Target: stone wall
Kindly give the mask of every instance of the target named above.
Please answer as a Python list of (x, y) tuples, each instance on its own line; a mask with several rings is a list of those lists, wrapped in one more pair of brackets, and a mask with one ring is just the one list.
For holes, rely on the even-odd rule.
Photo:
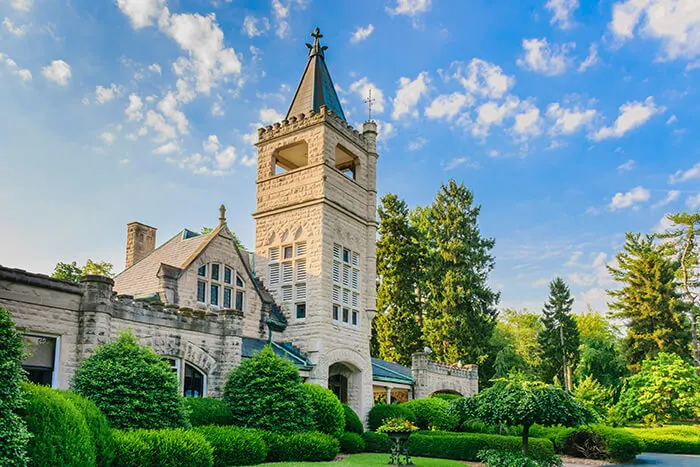
[[(60, 338), (58, 356), (55, 368), (58, 374), (57, 383), (58, 388), (67, 389), (80, 361), (90, 355), (97, 346), (115, 338), (124, 330), (131, 330), (143, 344), (152, 346), (161, 355), (183, 360), (202, 371), (207, 376), (207, 395), (216, 396), (220, 394), (226, 374), (241, 361), (242, 313), (232, 311), (204, 313), (137, 302), (126, 296), (116, 297), (112, 291), (113, 280), (99, 276), (87, 276), (78, 284), (52, 279), (46, 276), (0, 267), (0, 306), (9, 310), (19, 329), (27, 333), (36, 332)], [(185, 371), (181, 371), (181, 385)]]
[(443, 364), (430, 360), (426, 353), (419, 352), (412, 355), (412, 371), (415, 382), (414, 389), (414, 398), (417, 399), (427, 397), (436, 392), (443, 392), (456, 393), (465, 397), (469, 397), (478, 393), (478, 365), (466, 365), (460, 366)]

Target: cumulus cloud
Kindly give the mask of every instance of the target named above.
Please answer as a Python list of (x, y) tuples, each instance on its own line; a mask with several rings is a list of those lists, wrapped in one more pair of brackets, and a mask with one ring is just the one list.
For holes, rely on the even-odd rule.
[(690, 196), (686, 199), (686, 204), (689, 209), (694, 210), (700, 207), (700, 193), (698, 193), (698, 194)]
[(221, 147), (221, 143), (216, 135), (209, 135), (207, 139), (202, 143), (204, 150), (208, 152), (213, 153), (217, 152)]
[(175, 96), (172, 92), (168, 92), (164, 98), (157, 105), (158, 109), (165, 117), (177, 126), (178, 131), (182, 134), (188, 134), (189, 122), (184, 113), (180, 111), (178, 102)]
[(372, 34), (374, 30), (374, 25), (370, 24), (365, 27), (358, 26), (351, 36), (350, 43), (357, 43), (362, 41), (368, 38)]
[(669, 177), (669, 183), (674, 184), (684, 182), (691, 180), (700, 178), (700, 163), (698, 163), (689, 169), (685, 170), (679, 170), (674, 174)]
[(180, 146), (179, 142), (175, 141), (171, 141), (158, 147), (152, 151), (153, 154), (160, 155), (165, 155), (175, 153), (180, 150)]
[(486, 98), (495, 99), (501, 99), (515, 85), (515, 78), (505, 74), (500, 66), (475, 58), (465, 65), (463, 62), (453, 62), (450, 67), (447, 73), (443, 73), (443, 77), (448, 80), (453, 79), (459, 82), (465, 89), (469, 93)]
[(620, 115), (611, 127), (602, 127), (596, 133), (592, 135), (592, 139), (597, 141), (612, 138), (618, 138), (624, 136), (627, 132), (640, 126), (647, 122), (653, 115), (664, 112), (665, 108), (656, 106), (652, 97), (648, 97), (644, 102), (635, 101), (626, 103), (620, 106)]
[(116, 136), (113, 133), (109, 132), (104, 132), (99, 135), (99, 138), (107, 144), (111, 144), (116, 140)]
[(515, 117), (515, 121), (512, 130), (515, 140), (521, 142), (538, 135), (542, 133), (542, 119), (540, 115), (540, 110), (535, 106), (528, 102), (524, 102), (521, 107), (521, 111)]
[(460, 166), (475, 169), (479, 168), (479, 163), (471, 161), (471, 159), (467, 157), (458, 157), (450, 160), (444, 167), (444, 171), (451, 171)]
[(155, 131), (157, 134), (154, 141), (161, 143), (170, 140), (175, 139), (177, 135), (177, 131), (175, 127), (168, 123), (162, 115), (150, 109), (146, 114), (145, 125)]
[(441, 119), (452, 120), (456, 116), (461, 113), (464, 108), (471, 106), (474, 102), (474, 98), (470, 95), (465, 94), (458, 92), (453, 92), (455, 93), (441, 95), (437, 96), (425, 110), (425, 115), (431, 119)]
[(48, 80), (53, 81), (62, 86), (66, 86), (72, 76), (71, 66), (63, 60), (53, 60), (50, 65), (43, 67), (42, 72), (43, 76)]
[(21, 37), (26, 35), (27, 29), (27, 25), (17, 26), (7, 17), (4, 19), (2, 24), (9, 33), (17, 37)]
[(573, 13), (579, 6), (579, 0), (548, 0), (545, 5), (546, 9), (550, 10), (552, 17), (550, 23), (557, 26), (562, 29), (568, 29), (572, 24), (572, 19)]
[(596, 43), (592, 43), (589, 48), (589, 53), (585, 60), (579, 65), (578, 72), (585, 72), (589, 68), (597, 64), (600, 60), (598, 54), (598, 46)]
[[(270, 108), (262, 108), (259, 112), (259, 118), (261, 122), (258, 126), (262, 126), (282, 121), (284, 119), (284, 115), (274, 109)], [(257, 132), (255, 132), (256, 138), (257, 142)]]
[(357, 94), (362, 99), (366, 99), (371, 88), (372, 91), (372, 96), (374, 100), (373, 111), (380, 115), (385, 109), (385, 100), (383, 91), (379, 88), (366, 77), (364, 77), (359, 80), (351, 84), (349, 88), (350, 92)]
[(143, 117), (142, 108), (143, 110), (144, 105), (141, 99), (138, 95), (132, 93), (129, 96), (129, 103), (126, 108), (125, 112), (128, 121), (140, 121)]
[(95, 90), (95, 99), (98, 104), (103, 104), (112, 100), (120, 93), (118, 86), (116, 84), (112, 83), (108, 88), (98, 85)]
[(430, 80), (427, 72), (421, 72), (414, 80), (404, 77), (400, 78), (399, 83), (399, 88), (393, 101), (393, 106), (392, 118), (396, 120), (406, 115), (414, 117), (418, 117), (418, 112), (416, 108), (417, 104), (421, 97), (427, 93)]
[(432, 0), (396, 0), (396, 3), (394, 7), (386, 7), (387, 13), (392, 16), (397, 15), (404, 15), (414, 17), (426, 12), (430, 9)]
[(11, 5), (15, 10), (19, 11), (26, 12), (30, 11), (33, 6), (34, 2), (33, 0), (11, 0)]
[(30, 71), (26, 69), (20, 69), (15, 61), (10, 58), (4, 54), (0, 52), (0, 64), (4, 63), (10, 70), (12, 74), (19, 76), (23, 81), (29, 81), (32, 79), (32, 75)]
[(522, 67), (531, 71), (551, 76), (556, 76), (565, 73), (571, 61), (569, 54), (570, 50), (574, 48), (576, 44), (570, 43), (560, 45), (554, 44), (550, 45), (546, 38), (539, 39), (534, 38), (532, 39), (524, 39), (522, 44), (524, 51), (524, 55), (517, 60), (517, 64)]
[(413, 152), (422, 149), (428, 142), (427, 138), (419, 137), (414, 140), (410, 141), (407, 146), (408, 151)]
[(628, 208), (636, 208), (638, 204), (648, 201), (650, 198), (650, 192), (642, 186), (638, 186), (625, 193), (619, 192), (615, 194), (609, 206), (610, 211)]
[(669, 190), (667, 193), (666, 198), (652, 205), (652, 208), (655, 208), (665, 206), (672, 202), (676, 200), (680, 197), (681, 193), (679, 190)]
[(258, 18), (251, 15), (247, 15), (244, 19), (242, 30), (249, 38), (257, 37), (262, 35), (269, 31), (270, 27), (269, 20), (265, 17)]
[(500, 105), (496, 102), (491, 101), (483, 104), (477, 108), (477, 116), (472, 129), (472, 135), (479, 137), (487, 137), (491, 126), (500, 126), (506, 117), (511, 116), (519, 106), (519, 98), (510, 96)]
[(636, 161), (631, 159), (626, 162), (622, 164), (617, 167), (617, 171), (621, 173), (622, 172), (629, 171), (633, 170)]
[(160, 15), (165, 5), (165, 0), (117, 0), (117, 5), (120, 9), (129, 19), (134, 29), (139, 29), (154, 24), (154, 22)]
[(561, 135), (559, 134), (569, 135), (574, 133), (585, 127), (589, 127), (598, 116), (598, 112), (593, 109), (584, 109), (578, 106), (571, 108), (564, 108), (560, 103), (551, 103), (547, 109), (547, 118), (553, 122), (550, 132), (553, 135)]

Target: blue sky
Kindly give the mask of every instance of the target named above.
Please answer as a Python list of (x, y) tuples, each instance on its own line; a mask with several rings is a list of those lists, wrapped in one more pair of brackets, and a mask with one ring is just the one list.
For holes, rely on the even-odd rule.
[(574, 293), (577, 310), (606, 307), (604, 290), (613, 286), (604, 266), (613, 260), (626, 231), (652, 232), (661, 228), (664, 213), (700, 207), (700, 147), (692, 131), (700, 124), (697, 87), (700, 80), (700, 5), (697, 0), (537, 1), (434, 0), (340, 1), (300, 0), (245, 1), (241, 0), (0, 0), (0, 220), (3, 227), (0, 264), (49, 274), (57, 261), (106, 260), (123, 267), (126, 223), (136, 220), (158, 227), (159, 244), (184, 227), (195, 229), (216, 223), (219, 203), (226, 203), (229, 223), (246, 245), (253, 245), (255, 198), (255, 128), (283, 118), (306, 61), (309, 33), (318, 25), (328, 46), (327, 61), (349, 122), (357, 126), (367, 117), (363, 99), (370, 86), (377, 101), (373, 112), (380, 125), (379, 193), (395, 192), (412, 206), (430, 203), (441, 183), (452, 177), (469, 185), (482, 209), (480, 221), (483, 233), (496, 239), (493, 286), (502, 291), (502, 306), (539, 310), (547, 295), (547, 282), (557, 274), (567, 279)]

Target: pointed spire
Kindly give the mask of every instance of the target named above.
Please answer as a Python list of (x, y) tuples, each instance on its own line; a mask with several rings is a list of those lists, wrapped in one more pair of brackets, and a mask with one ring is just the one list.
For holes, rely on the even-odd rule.
[(317, 26), (311, 35), (314, 39), (314, 44), (305, 44), (309, 49), (309, 56), (306, 67), (288, 112), (286, 118), (313, 110), (319, 112), (321, 107), (325, 106), (345, 120), (344, 113), (325, 62), (325, 51), (329, 47), (320, 45), (320, 40), (323, 36)]

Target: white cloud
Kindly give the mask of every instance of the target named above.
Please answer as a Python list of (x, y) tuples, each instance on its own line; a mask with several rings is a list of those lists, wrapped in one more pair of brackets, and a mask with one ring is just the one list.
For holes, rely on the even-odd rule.
[(541, 134), (542, 119), (540, 115), (540, 110), (535, 106), (525, 101), (522, 106), (523, 111), (515, 116), (515, 122), (512, 129), (516, 140), (521, 142), (526, 140), (531, 137)]
[(145, 125), (154, 130), (157, 134), (155, 141), (161, 143), (165, 141), (175, 139), (177, 135), (176, 128), (167, 123), (164, 117), (160, 114), (150, 109), (146, 114)]
[(598, 46), (596, 43), (592, 43), (589, 48), (589, 54), (586, 58), (580, 65), (578, 69), (579, 72), (585, 72), (589, 68), (600, 62), (598, 54)]
[(386, 7), (387, 13), (392, 16), (397, 15), (404, 15), (414, 17), (423, 13), (427, 12), (430, 8), (432, 0), (396, 0), (396, 5), (394, 8)]
[(168, 92), (164, 98), (159, 102), (157, 106), (164, 116), (166, 117), (177, 126), (178, 130), (181, 134), (187, 134), (188, 132), (189, 122), (184, 113), (178, 109), (178, 102), (175, 96), (172, 92)]
[(216, 153), (214, 157), (217, 164), (218, 169), (222, 170), (226, 170), (230, 168), (234, 163), (236, 159), (236, 149), (232, 146), (228, 146), (220, 151)]
[(119, 89), (116, 84), (112, 83), (110, 87), (106, 88), (100, 85), (97, 86), (95, 92), (95, 99), (99, 104), (103, 104), (112, 100), (120, 93)]
[(467, 157), (460, 157), (458, 158), (454, 158), (449, 161), (444, 167), (444, 171), (450, 171), (458, 167), (462, 166), (475, 169), (479, 168), (479, 163), (471, 161), (471, 159)]
[(618, 166), (617, 169), (618, 172), (630, 171), (633, 170), (636, 161), (631, 159), (626, 162)]
[(594, 310), (599, 311), (603, 311), (607, 310), (607, 305), (608, 295), (605, 289), (596, 287), (588, 290), (579, 294), (580, 301), (584, 305), (589, 305)]
[(12, 0), (11, 2), (11, 6), (16, 10), (25, 12), (30, 11), (33, 5), (33, 0)]
[(162, 72), (160, 65), (154, 63), (148, 66), (148, 70), (156, 73), (160, 75)]
[(269, 20), (265, 17), (259, 18), (249, 15), (244, 18), (242, 30), (249, 38), (260, 36), (266, 33), (270, 29), (270, 25)]
[(562, 29), (568, 29), (572, 24), (572, 19), (573, 13), (579, 6), (579, 0), (548, 0), (544, 7), (552, 12), (551, 24), (556, 25)]
[(676, 225), (675, 223), (670, 220), (667, 216), (667, 214), (664, 214), (664, 215), (660, 220), (658, 224), (654, 227), (653, 232), (658, 234), (659, 233), (663, 233), (665, 232)]
[(576, 265), (578, 261), (584, 253), (581, 251), (576, 251), (574, 252), (573, 252), (569, 258), (569, 259), (565, 265), (568, 266), (572, 266)]
[(651, 208), (655, 208), (668, 205), (670, 203), (676, 200), (680, 197), (681, 192), (678, 190), (669, 190), (665, 199), (656, 203)]
[(71, 66), (63, 60), (53, 60), (49, 66), (43, 67), (42, 72), (43, 76), (47, 79), (53, 81), (62, 86), (66, 86), (72, 75)]
[(352, 35), (349, 43), (357, 43), (362, 41), (368, 38), (372, 34), (374, 30), (374, 25), (370, 24), (365, 27), (358, 27)]
[(422, 149), (428, 142), (427, 138), (419, 137), (414, 140), (410, 141), (407, 146), (408, 151), (413, 152)]
[(634, 101), (625, 103), (619, 108), (620, 114), (614, 123), (612, 127), (602, 127), (596, 133), (592, 135), (592, 139), (597, 141), (609, 138), (617, 138), (621, 137), (627, 132), (644, 124), (654, 115), (665, 111), (664, 107), (657, 107), (654, 102), (653, 97), (649, 97), (643, 102)]
[(26, 35), (27, 29), (26, 25), (19, 26), (15, 26), (13, 22), (9, 18), (5, 17), (2, 23), (7, 30), (9, 32), (13, 35), (17, 37), (21, 37)]
[(221, 105), (221, 100), (218, 100), (213, 102), (211, 106), (210, 111), (213, 116), (220, 117), (225, 115), (225, 113)]
[(240, 164), (246, 167), (254, 167), (257, 163), (257, 158), (255, 155), (251, 156), (244, 155), (240, 160)]
[(135, 94), (130, 94), (129, 99), (129, 103), (125, 110), (125, 113), (128, 121), (140, 121), (143, 117), (143, 113), (140, 111), (143, 109), (144, 105), (140, 97)]
[(678, 119), (677, 118), (675, 114), (673, 116), (672, 114), (666, 122), (667, 125), (669, 125), (673, 123), (677, 122)]
[(694, 58), (700, 55), (700, 9), (696, 0), (624, 0), (616, 3), (613, 7), (612, 22), (608, 25), (615, 37), (621, 40), (628, 40), (635, 37), (635, 31), (640, 36), (655, 38), (661, 41), (664, 52), (664, 59), (689, 58)]
[(684, 171), (683, 170), (679, 170), (673, 175), (669, 177), (669, 183), (673, 184), (677, 183), (686, 182), (686, 181), (700, 178), (700, 163), (698, 163), (689, 169)]
[(648, 201), (650, 197), (650, 192), (641, 186), (638, 186), (625, 193), (619, 192), (615, 194), (609, 206), (610, 211), (614, 211), (618, 209), (622, 209), (631, 207), (635, 207), (639, 204)]
[(382, 113), (385, 109), (385, 100), (383, 92), (376, 85), (369, 81), (368, 77), (364, 77), (359, 80), (351, 84), (349, 88), (350, 92), (356, 93), (361, 99), (366, 99), (371, 88), (372, 92), (372, 96), (374, 100), (373, 109), (377, 114)]
[(394, 109), (393, 107), (392, 117), (395, 121), (405, 115), (417, 117), (418, 113), (416, 106), (420, 98), (427, 93), (430, 80), (427, 72), (421, 72), (414, 80), (404, 77), (400, 78), (399, 83), (399, 88), (393, 101)]
[(165, 0), (117, 0), (117, 5), (120, 9), (129, 19), (134, 29), (138, 29), (152, 25), (162, 12), (165, 4)]
[(378, 141), (384, 144), (388, 140), (394, 136), (395, 136), (395, 130), (394, 125), (388, 122), (385, 122), (381, 120), (376, 120), (378, 127)]
[(286, 37), (289, 31), (289, 24), (287, 20), (289, 13), (289, 2), (285, 7), (280, 0), (272, 0), (272, 9), (273, 15), (277, 21), (276, 30), (276, 35), (281, 38)]
[(158, 147), (152, 151), (153, 154), (160, 155), (165, 155), (175, 153), (180, 150), (180, 144), (176, 141), (172, 141)]
[(510, 95), (500, 106), (497, 102), (491, 101), (483, 104), (477, 108), (477, 117), (472, 129), (472, 135), (479, 137), (484, 137), (488, 136), (490, 127), (493, 125), (500, 126), (506, 117), (512, 115), (519, 105), (519, 99)]
[(694, 210), (700, 207), (700, 193), (698, 193), (698, 194), (690, 196), (686, 199), (686, 205), (689, 209)]
[(113, 133), (109, 132), (104, 132), (99, 135), (99, 138), (108, 144), (112, 144), (116, 139), (116, 137)]
[[(259, 118), (261, 122), (260, 126), (268, 125), (276, 122), (280, 122), (284, 119), (284, 115), (280, 113), (274, 109), (270, 108), (262, 108), (259, 112)], [(257, 142), (257, 130), (255, 136)]]
[(598, 115), (597, 111), (593, 109), (582, 109), (578, 106), (571, 108), (564, 108), (558, 103), (551, 103), (547, 109), (547, 117), (554, 122), (550, 132), (553, 135), (565, 134), (566, 135), (572, 134), (584, 127), (589, 127)]
[(453, 62), (448, 73), (445, 77), (448, 79), (455, 79), (464, 87), (467, 92), (481, 96), (485, 98), (498, 99), (502, 98), (515, 84), (515, 78), (505, 74), (500, 66), (475, 58), (470, 61), (467, 66), (462, 62)]
[(522, 43), (525, 52), (523, 56), (517, 60), (517, 64), (522, 67), (531, 71), (551, 76), (561, 75), (565, 72), (572, 59), (568, 55), (569, 51), (575, 47), (575, 43), (568, 43), (560, 45), (554, 44), (550, 46), (546, 38), (539, 39), (534, 38), (532, 39), (524, 39)]
[(221, 145), (220, 141), (216, 135), (209, 135), (207, 139), (202, 143), (204, 150), (211, 153), (215, 153), (220, 149)]
[(475, 99), (470, 95), (464, 94), (457, 92), (453, 92), (455, 93), (440, 95), (431, 102), (431, 103), (425, 110), (425, 115), (431, 119), (440, 119), (444, 118), (448, 120), (452, 120), (457, 115), (466, 107), (473, 105)]
[(32, 80), (32, 75), (30, 71), (26, 69), (21, 69), (16, 72), (17, 75), (24, 81), (28, 81)]

